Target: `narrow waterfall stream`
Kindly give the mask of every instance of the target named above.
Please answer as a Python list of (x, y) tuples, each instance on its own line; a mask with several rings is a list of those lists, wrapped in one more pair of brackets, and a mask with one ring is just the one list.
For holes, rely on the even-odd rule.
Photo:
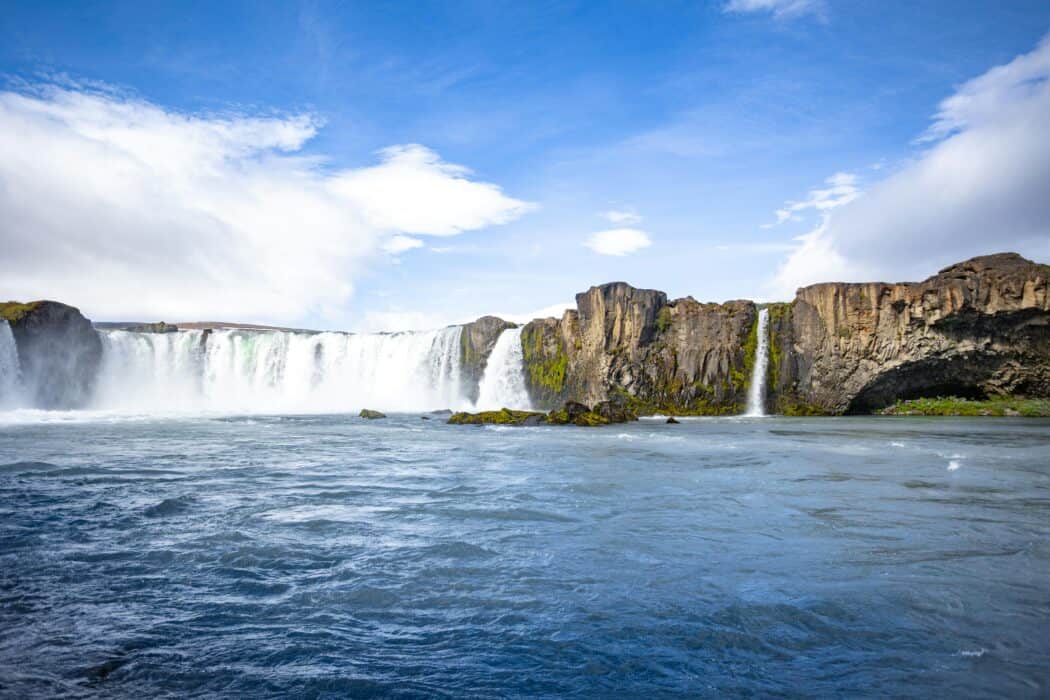
[(757, 338), (754, 362), (750, 381), (746, 416), (765, 416), (766, 379), (768, 367), (768, 326), (769, 314), (768, 309), (764, 308), (759, 310), (757, 326)]
[(475, 408), (479, 410), (496, 410), (503, 408), (526, 410), (531, 408), (524, 378), (524, 363), (521, 342), (522, 327), (504, 330), (499, 337), (488, 360), (479, 390), (479, 396)]

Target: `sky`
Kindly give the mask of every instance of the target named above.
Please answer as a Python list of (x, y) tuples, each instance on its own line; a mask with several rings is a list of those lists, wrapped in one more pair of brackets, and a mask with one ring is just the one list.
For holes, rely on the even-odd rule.
[(717, 0), (686, 2), (224, 2), (7, 2), (0, 13), (0, 298), (64, 300), (96, 320), (219, 320), (359, 331), (427, 329), (491, 314), (515, 320), (558, 314), (591, 285), (617, 280), (703, 301), (791, 299), (797, 287), (821, 281), (918, 280), (967, 257), (1010, 250), (1050, 263), (1050, 4), (1044, 0), (883, 3), (827, 0)]

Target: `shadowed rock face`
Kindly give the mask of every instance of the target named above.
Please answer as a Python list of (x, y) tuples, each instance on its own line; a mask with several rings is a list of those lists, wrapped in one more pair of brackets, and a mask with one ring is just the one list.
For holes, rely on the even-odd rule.
[(465, 394), (473, 403), (478, 400), (480, 383), (487, 365), (487, 361), (501, 333), (508, 328), (517, 328), (515, 324), (493, 316), (485, 316), (463, 326), (460, 343), (461, 375)]
[[(1050, 396), (1050, 319), (1049, 268), (1010, 253), (972, 259), (952, 266), (920, 283), (819, 284), (800, 289), (792, 303), (770, 304), (768, 386), (767, 409), (792, 415), (868, 412), (902, 398), (944, 395), (971, 397), (1008, 393), (1037, 397)], [(668, 301), (663, 293), (610, 282), (577, 295), (577, 310), (568, 310), (561, 319), (540, 319), (527, 324), (522, 334), (527, 389), (536, 407), (552, 407), (571, 400), (591, 404), (621, 396), (639, 413), (722, 414), (743, 412), (755, 354), (757, 307), (747, 300), (705, 305), (690, 298)]]
[(24, 386), (34, 407), (48, 409), (63, 409), (83, 407), (90, 399), (99, 369), (102, 351), (101, 342), (91, 323), (76, 308), (52, 301), (40, 301), (26, 305), (16, 318), (10, 320), (11, 329), (16, 343)]
[(1050, 268), (1009, 253), (975, 258), (949, 267), (920, 283), (819, 284), (800, 289), (792, 306), (773, 329), (774, 343), (784, 349), (772, 389), (772, 402), (782, 407), (798, 405), (829, 413), (868, 412), (902, 398), (945, 395), (976, 397), (1007, 393), (1034, 396), (1050, 396)]

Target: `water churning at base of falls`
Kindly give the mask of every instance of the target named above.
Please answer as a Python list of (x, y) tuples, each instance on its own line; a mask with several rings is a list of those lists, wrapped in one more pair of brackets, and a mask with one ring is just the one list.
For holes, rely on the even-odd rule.
[[(94, 402), (96, 408), (152, 412), (206, 410), (262, 413), (285, 412), (350, 412), (366, 407), (389, 411), (417, 411), (446, 408), (472, 408), (463, 387), (460, 356), (461, 327), (455, 326), (433, 331), (377, 334), (316, 333), (243, 330), (184, 331), (162, 334), (102, 330), (103, 364)], [(513, 353), (508, 352), (505, 359), (514, 360)], [(510, 371), (493, 367), (497, 373)]]
[(476, 408), (480, 410), (497, 410), (501, 408), (529, 409), (531, 405), (524, 380), (524, 361), (521, 341), (522, 327), (504, 330), (499, 337), (489, 357), (485, 372), (480, 385)]
[(765, 416), (765, 406), (766, 380), (768, 366), (768, 327), (769, 313), (767, 308), (759, 309), (756, 332), (756, 345), (754, 361), (749, 388), (747, 411), (747, 416)]

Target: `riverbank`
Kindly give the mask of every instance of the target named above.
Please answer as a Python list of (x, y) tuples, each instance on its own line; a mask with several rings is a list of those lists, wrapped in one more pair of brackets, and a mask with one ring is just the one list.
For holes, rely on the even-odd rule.
[(1050, 417), (1050, 399), (1030, 399), (1014, 397), (1001, 397), (979, 400), (950, 397), (939, 397), (900, 401), (875, 413), (879, 415), (896, 416), (1008, 416), (1035, 417)]

